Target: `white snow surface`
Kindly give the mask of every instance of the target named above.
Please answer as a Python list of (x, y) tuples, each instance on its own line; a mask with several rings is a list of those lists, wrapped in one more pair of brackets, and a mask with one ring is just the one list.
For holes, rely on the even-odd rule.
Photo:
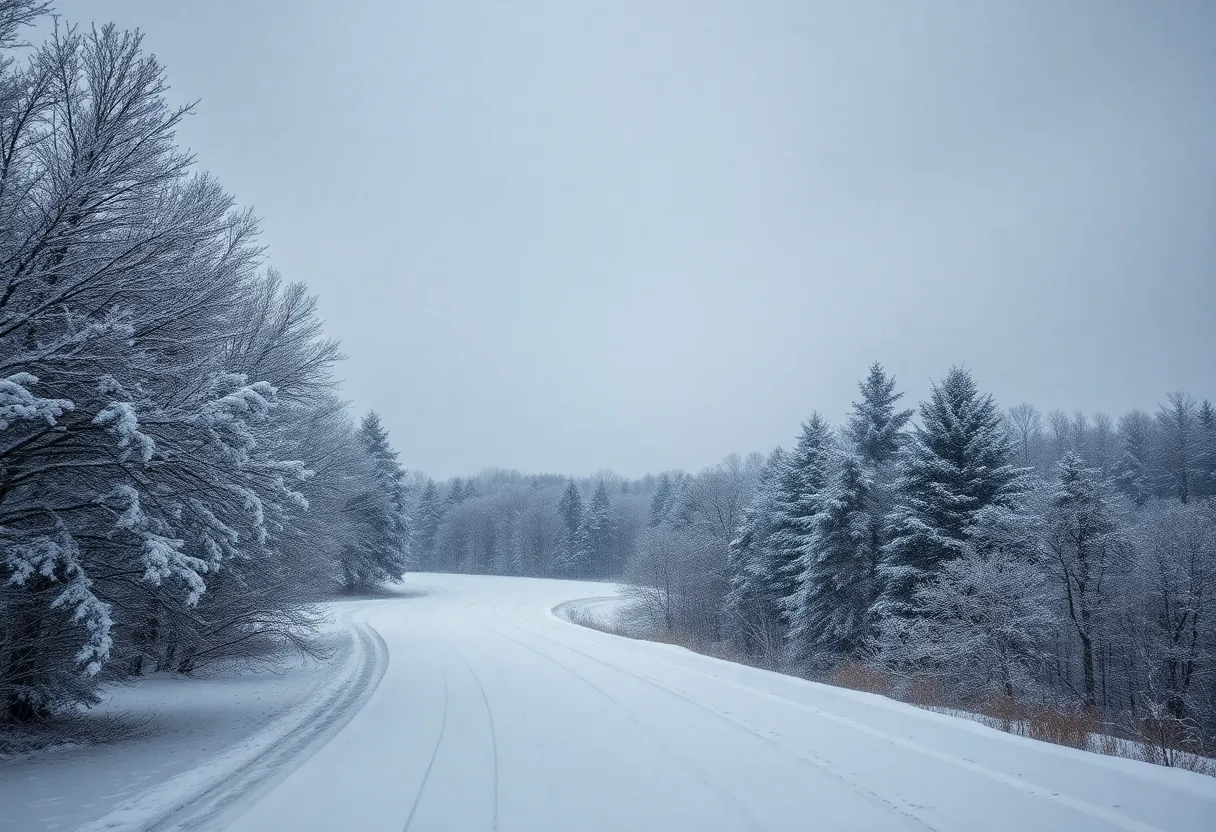
[[(87, 829), (228, 829), (253, 830), (1210, 830), (1216, 816), (1216, 778), (1053, 746), (876, 696), (812, 683), (687, 652), (680, 648), (606, 635), (565, 621), (554, 609), (584, 598), (599, 614), (615, 586), (587, 583), (476, 576), (411, 575), (399, 598), (350, 603), (335, 607), (354, 645), (324, 681), (259, 731), (109, 807)], [(43, 799), (52, 783), (60, 800), (73, 805), (86, 785), (80, 769), (46, 754), (36, 759), (41, 797), (26, 789), (20, 765), (0, 784), (0, 828), (23, 801)], [(131, 761), (147, 768), (166, 764), (151, 744)]]

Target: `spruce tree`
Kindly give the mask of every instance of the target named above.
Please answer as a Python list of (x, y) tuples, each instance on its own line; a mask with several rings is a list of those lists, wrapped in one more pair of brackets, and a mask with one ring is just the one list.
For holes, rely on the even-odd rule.
[(884, 541), (883, 517), (889, 508), (893, 463), (906, 439), (905, 427), (914, 411), (896, 410), (895, 404), (903, 395), (895, 391), (895, 382), (876, 361), (859, 385), (861, 400), (854, 403), (844, 434), (845, 446), (836, 457), (830, 482), (822, 497), (821, 508), (804, 540), (796, 597), (791, 605), (791, 644), (793, 651), (804, 663), (813, 659), (821, 666), (857, 653), (869, 634), (870, 611), (877, 596), (877, 564)]
[(466, 498), (465, 488), (463, 480), (456, 476), (452, 481), (447, 495), (445, 499), (445, 511), (464, 502)]
[(773, 525), (763, 556), (763, 591), (769, 600), (788, 616), (794, 607), (804, 546), (822, 504), (823, 492), (829, 481), (831, 459), (835, 441), (831, 425), (816, 411), (803, 425), (799, 438), (778, 478), (777, 495)]
[(651, 499), (647, 525), (651, 528), (658, 527), (665, 521), (670, 510), (673, 493), (673, 486), (672, 479), (666, 472), (659, 477), (656, 489)]
[(871, 608), (877, 596), (877, 567), (882, 544), (882, 519), (874, 510), (874, 483), (869, 469), (860, 453), (845, 451), (839, 454), (830, 483), (821, 497), (821, 508), (805, 544), (797, 593), (791, 608), (790, 640), (794, 655), (804, 664), (812, 663), (822, 667), (858, 653), (869, 634)]
[(587, 522), (580, 522), (576, 528), (561, 561), (559, 570), (564, 576), (572, 578), (584, 578), (589, 577), (594, 559), (594, 544), (591, 530)]
[(362, 419), (358, 432), (358, 439), (369, 463), (370, 473), (369, 487), (349, 500), (345, 509), (360, 531), (344, 546), (342, 562), (345, 586), (349, 590), (368, 588), (386, 581), (399, 580), (409, 566), (410, 550), (410, 528), (405, 506), (406, 492), (403, 481), (404, 473), (377, 414), (373, 410)]
[(584, 506), (581, 492), (576, 482), (572, 478), (558, 501), (558, 511), (564, 527), (564, 539), (559, 558), (558, 570), (571, 576), (578, 571), (579, 565), (589, 545), (580, 531), (583, 525)]
[(934, 384), (929, 401), (921, 404), (922, 423), (916, 427), (901, 458), (896, 506), (887, 519), (886, 539), (879, 571), (883, 589), (873, 611), (880, 617), (914, 617), (916, 588), (935, 576), (943, 563), (960, 556), (976, 517), (986, 508), (1012, 505), (1020, 491), (1023, 472), (1011, 463), (1014, 447), (991, 395), (980, 395), (968, 371), (955, 366), (941, 384)]
[(615, 567), (613, 557), (617, 523), (612, 509), (611, 502), (605, 483), (600, 480), (584, 515), (582, 523), (584, 530), (586, 550), (585, 555), (579, 559), (580, 572), (588, 576), (602, 576), (611, 572)]
[(895, 404), (904, 394), (895, 392), (895, 378), (887, 376), (881, 364), (876, 362), (871, 365), (867, 378), (859, 383), (862, 401), (853, 403), (853, 410), (844, 433), (847, 439), (851, 441), (864, 464), (873, 468), (895, 460), (903, 441), (905, 427), (913, 414), (912, 410), (895, 411)]
[(1190, 395), (1178, 392), (1167, 395), (1167, 405), (1162, 405), (1157, 415), (1160, 453), (1158, 459), (1158, 481), (1163, 491), (1186, 505), (1194, 495), (1194, 488), (1199, 471), (1200, 433), (1195, 402)]
[(435, 482), (428, 478), (421, 494), (416, 512), (415, 527), (415, 552), (420, 569), (434, 569), (435, 562), (436, 541), (444, 510)]
[(580, 523), (582, 519), (584, 509), (581, 492), (576, 482), (571, 478), (558, 503), (558, 509), (568, 535), (572, 536)]
[(769, 456), (759, 475), (755, 494), (744, 511), (736, 537), (729, 546), (727, 564), (729, 588), (725, 603), (726, 613), (731, 622), (730, 631), (734, 636), (736, 644), (751, 655), (764, 655), (772, 660), (780, 646), (784, 631), (779, 607), (773, 603), (766, 590), (767, 584), (768, 549), (777, 514), (780, 481), (787, 464), (785, 451), (778, 447)]
[(689, 496), (690, 479), (687, 474), (679, 473), (672, 478), (672, 488), (663, 524), (671, 528), (682, 528), (686, 529), (694, 523), (693, 508)]
[(1121, 492), (1138, 507), (1143, 506), (1154, 493), (1152, 478), (1155, 432), (1152, 418), (1144, 411), (1136, 410), (1122, 416), (1118, 429), (1120, 451), (1115, 467), (1115, 482)]

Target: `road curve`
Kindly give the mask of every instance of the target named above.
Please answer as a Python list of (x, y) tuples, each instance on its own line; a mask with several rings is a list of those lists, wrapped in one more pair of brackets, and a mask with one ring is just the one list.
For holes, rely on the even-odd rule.
[(606, 594), (604, 585), (477, 576), (411, 575), (409, 589), (423, 592), (362, 607), (360, 618), (378, 632), (388, 649), (389, 667), (365, 706), (326, 744), (242, 812), (203, 823), (243, 832), (272, 829), (419, 832), (437, 830), (528, 832), (579, 830), (885, 830), (1206, 830), (1216, 813), (1216, 779), (1045, 745), (876, 697), (819, 685), (699, 656), (677, 648), (623, 639), (575, 626), (552, 615), (554, 606), (573, 599)]

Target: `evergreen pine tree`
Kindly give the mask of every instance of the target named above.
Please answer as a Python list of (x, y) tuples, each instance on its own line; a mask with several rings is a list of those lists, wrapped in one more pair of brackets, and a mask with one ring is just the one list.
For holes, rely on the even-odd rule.
[(897, 503), (887, 520), (887, 538), (879, 568), (882, 590), (874, 611), (879, 617), (908, 617), (915, 614), (914, 598), (917, 587), (936, 575), (942, 563), (960, 556), (979, 512), (991, 506), (1010, 506), (1020, 491), (1023, 471), (1012, 465), (1013, 445), (991, 395), (980, 395), (968, 371), (954, 367), (940, 385), (934, 384), (929, 401), (921, 404), (922, 424), (917, 426), (901, 458)]
[(1157, 461), (1158, 467), (1157, 477), (1163, 491), (1186, 505), (1194, 495), (1193, 491), (1199, 471), (1200, 435), (1196, 406), (1192, 396), (1176, 391), (1167, 396), (1167, 404), (1160, 408), (1157, 417), (1160, 454)]
[(785, 452), (778, 447), (769, 456), (759, 474), (755, 494), (744, 510), (736, 537), (729, 546), (727, 564), (729, 588), (725, 603), (726, 614), (731, 623), (729, 630), (739, 647), (749, 654), (766, 656), (773, 665), (784, 634), (779, 607), (772, 603), (766, 591), (768, 558), (767, 554), (777, 514), (778, 493), (781, 477), (787, 465)]
[(445, 499), (445, 511), (464, 502), (466, 498), (465, 486), (463, 480), (456, 476), (452, 481), (447, 495)]
[(1118, 430), (1120, 450), (1115, 467), (1115, 482), (1120, 491), (1138, 507), (1144, 505), (1153, 494), (1152, 475), (1153, 461), (1154, 427), (1151, 417), (1143, 411), (1136, 410), (1124, 415), (1120, 420)]
[(581, 492), (576, 482), (572, 478), (558, 501), (558, 512), (562, 519), (564, 531), (564, 539), (558, 562), (558, 571), (571, 576), (576, 573), (589, 546), (585, 536), (581, 532), (583, 525), (584, 506)]
[(436, 541), (444, 510), (435, 482), (428, 478), (421, 494), (416, 512), (415, 527), (415, 552), (420, 570), (435, 569)]
[(585, 519), (579, 522), (568, 544), (568, 548), (564, 553), (558, 569), (564, 576), (572, 578), (584, 578), (589, 577), (594, 559), (594, 544), (591, 529)]
[(869, 634), (871, 608), (877, 596), (877, 567), (882, 544), (882, 518), (874, 510), (874, 483), (864, 458), (859, 453), (844, 451), (839, 454), (830, 483), (820, 499), (822, 507), (805, 544), (796, 597), (791, 609), (790, 641), (793, 653), (801, 662), (825, 666), (858, 653)]
[(371, 476), (369, 488), (352, 498), (345, 507), (349, 516), (356, 519), (357, 534), (343, 549), (344, 582), (348, 590), (371, 587), (383, 582), (400, 579), (409, 566), (410, 548), (410, 528), (405, 505), (406, 494), (403, 478), (404, 474), (377, 414), (373, 411), (368, 413), (360, 423), (358, 439), (368, 458)]
[(912, 410), (895, 411), (895, 404), (904, 394), (895, 392), (895, 378), (887, 376), (880, 363), (876, 362), (870, 366), (868, 377), (858, 384), (862, 394), (861, 401), (853, 403), (853, 410), (844, 434), (854, 445), (864, 464), (873, 468), (895, 460), (904, 438), (904, 429), (913, 414)]
[(856, 654), (869, 632), (870, 609), (877, 597), (877, 564), (885, 541), (883, 518), (888, 508), (892, 465), (906, 439), (905, 427), (914, 411), (894, 409), (902, 394), (895, 391), (895, 382), (876, 361), (860, 384), (861, 400), (854, 403), (844, 434), (849, 447), (837, 455), (831, 481), (824, 495), (821, 508), (804, 540), (797, 595), (792, 605), (791, 644), (804, 661), (813, 657), (821, 663)]
[(659, 477), (656, 489), (651, 499), (647, 525), (651, 528), (657, 527), (665, 521), (670, 510), (673, 493), (673, 486), (672, 479), (666, 472)]
[(835, 442), (831, 425), (816, 411), (802, 426), (802, 431), (779, 476), (773, 524), (763, 555), (763, 590), (768, 600), (788, 617), (796, 603), (796, 595), (804, 546), (821, 507), (823, 493), (829, 481), (831, 460)]
[(568, 535), (572, 536), (580, 523), (583, 515), (583, 502), (580, 489), (575, 481), (571, 478), (558, 503), (558, 509)]
[(672, 480), (671, 494), (668, 502), (664, 525), (673, 528), (686, 528), (693, 524), (693, 508), (688, 495), (690, 484), (688, 475), (679, 472)]
[(602, 479), (598, 484), (583, 518), (586, 551), (584, 556), (579, 559), (582, 574), (590, 576), (602, 576), (611, 573), (615, 567), (613, 560), (617, 523), (605, 483)]
[(914, 411), (894, 409), (902, 395), (877, 361), (870, 368), (867, 378), (859, 383), (862, 399), (854, 403), (844, 434), (847, 446), (836, 457), (831, 479), (821, 501), (821, 509), (804, 538), (795, 599), (791, 603), (791, 645), (793, 654), (804, 663), (813, 660), (821, 666), (858, 652), (869, 633), (870, 611), (877, 596), (877, 563), (885, 541), (883, 518), (889, 508), (893, 463), (906, 439), (905, 427)]

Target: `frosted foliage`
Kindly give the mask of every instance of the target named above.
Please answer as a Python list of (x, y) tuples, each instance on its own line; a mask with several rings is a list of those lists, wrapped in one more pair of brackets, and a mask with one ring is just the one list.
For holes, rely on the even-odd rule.
[(36, 396), (28, 388), (38, 383), (38, 378), (28, 373), (14, 373), (0, 380), (0, 431), (5, 430), (15, 423), (23, 420), (40, 421), (48, 425), (53, 425), (58, 417), (73, 408), (73, 403), (63, 399), (49, 399)]
[(133, 452), (139, 460), (145, 463), (150, 461), (155, 450), (155, 443), (152, 438), (139, 430), (139, 421), (133, 404), (129, 402), (112, 402), (93, 418), (93, 423), (104, 428), (117, 437), (117, 443), (122, 452), (121, 459), (126, 460)]
[(193, 420), (211, 430), (218, 440), (225, 443), (235, 457), (243, 462), (257, 446), (257, 434), (252, 428), (266, 420), (275, 401), (276, 390), (266, 382), (249, 383), (247, 378), (242, 374), (222, 373), (212, 377), (209, 382), (209, 393), (213, 396), (200, 407)]
[(119, 504), (125, 504), (115, 523), (116, 527), (131, 533), (139, 540), (144, 580), (155, 586), (160, 586), (171, 580), (179, 582), (185, 589), (185, 600), (188, 605), (196, 604), (206, 588), (202, 576), (208, 569), (208, 564), (203, 560), (182, 553), (186, 541), (170, 536), (170, 527), (163, 521), (144, 514), (138, 491), (131, 486), (123, 485), (115, 489), (113, 496)]
[(938, 574), (916, 590), (915, 602), (921, 614), (913, 620), (891, 619), (886, 625), (884, 658), (894, 667), (915, 667), (919, 673), (940, 677), (959, 695), (970, 700), (990, 694), (1023, 695), (1035, 689), (1041, 676), (1044, 648), (1055, 624), (1045, 573), (1033, 559), (1033, 542), (1018, 528), (1026, 519), (1010, 513), (1004, 517), (990, 516), (983, 521), (987, 531), (977, 534), (977, 543), (966, 546), (962, 556), (943, 564)]
[(61, 535), (59, 539), (41, 537), (3, 546), (4, 565), (9, 574), (8, 584), (19, 587), (26, 585), (35, 575), (62, 586), (51, 603), (51, 609), (66, 608), (72, 612), (71, 621), (85, 630), (86, 635), (75, 657), (85, 674), (91, 676), (97, 674), (108, 657), (112, 646), (111, 631), (113, 625), (110, 606), (98, 599), (92, 590), (92, 584), (81, 567), (79, 549), (69, 536)]

